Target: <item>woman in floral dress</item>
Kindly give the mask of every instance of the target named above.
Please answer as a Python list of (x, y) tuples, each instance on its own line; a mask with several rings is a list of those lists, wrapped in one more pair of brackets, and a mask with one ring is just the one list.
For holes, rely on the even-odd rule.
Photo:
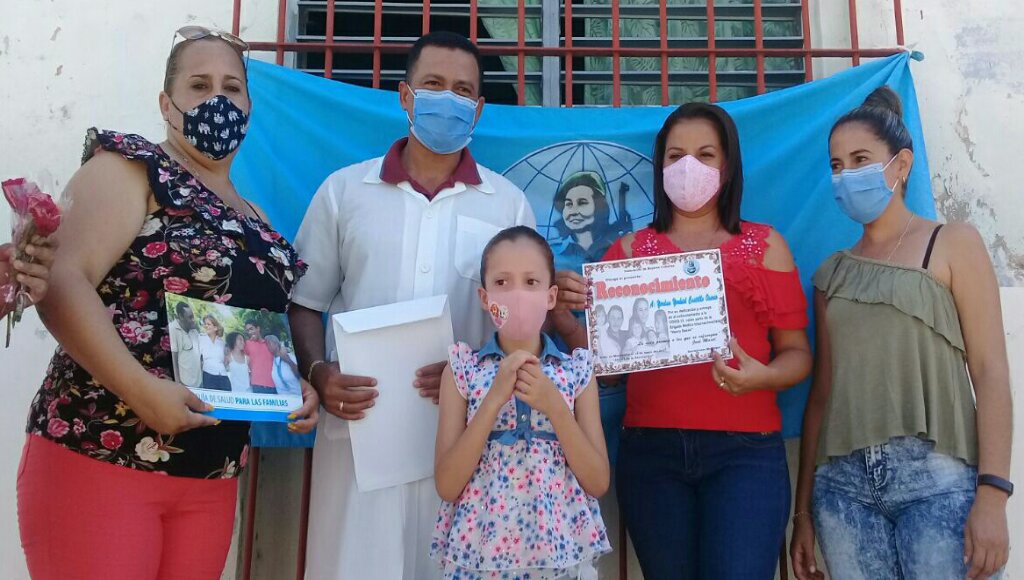
[[(160, 107), (167, 124), (167, 139), (158, 146), (137, 135), (89, 131), (83, 165), (67, 186), (72, 203), (58, 236), (62, 244), (51, 273), (49, 295), (40, 307), (41, 316), (60, 344), (32, 405), (17, 486), (21, 536), (32, 578), (91, 579), (220, 578), (230, 543), (236, 504), (237, 478), (249, 454), (249, 423), (218, 421), (203, 413), (211, 409), (173, 378), (165, 292), (245, 308), (284, 312), (293, 285), (306, 268), (290, 245), (266, 223), (265, 215), (241, 197), (228, 177), (232, 161), (248, 125), (249, 100), (243, 56), (245, 44), (231, 35), (192, 26), (178, 31), (186, 39), (171, 50)], [(318, 401), (311, 387), (302, 385), (305, 402), (292, 429), (307, 432), (315, 424)]]

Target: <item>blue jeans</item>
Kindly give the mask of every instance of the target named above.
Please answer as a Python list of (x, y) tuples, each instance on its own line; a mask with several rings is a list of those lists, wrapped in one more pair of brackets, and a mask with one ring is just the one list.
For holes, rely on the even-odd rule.
[(619, 503), (645, 578), (656, 580), (692, 579), (725, 580), (773, 579), (784, 537), (790, 508), (790, 483), (783, 441), (779, 433), (747, 433), (645, 428), (627, 428), (622, 430), (617, 468), (617, 484)]
[(977, 470), (961, 460), (933, 451), (934, 443), (915, 437), (895, 437), (884, 444), (858, 450), (847, 456), (835, 458), (817, 469), (813, 497), (813, 509), (816, 532), (829, 572), (834, 580), (889, 578), (911, 580), (963, 579), (970, 567), (963, 564), (963, 529), (975, 496)]

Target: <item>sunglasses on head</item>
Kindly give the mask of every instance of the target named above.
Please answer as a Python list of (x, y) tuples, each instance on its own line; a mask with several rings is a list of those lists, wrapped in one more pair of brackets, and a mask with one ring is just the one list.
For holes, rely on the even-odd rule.
[(175, 37), (180, 36), (186, 40), (198, 40), (203, 38), (212, 37), (221, 39), (242, 51), (249, 51), (249, 45), (236, 35), (226, 32), (197, 25), (189, 25), (179, 28), (175, 33)]
[(240, 54), (244, 54), (244, 66), (246, 70), (248, 69), (250, 50), (248, 43), (237, 36), (230, 33), (197, 25), (189, 25), (180, 28), (176, 31), (172, 43), (172, 50), (178, 42), (178, 36), (187, 41), (193, 41), (211, 37), (220, 39), (227, 43), (233, 48), (239, 51)]

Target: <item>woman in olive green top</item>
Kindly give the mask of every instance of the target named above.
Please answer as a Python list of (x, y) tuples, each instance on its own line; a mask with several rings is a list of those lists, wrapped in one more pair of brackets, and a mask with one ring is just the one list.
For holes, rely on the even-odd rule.
[(884, 86), (833, 125), (830, 141), (833, 187), (837, 202), (848, 216), (864, 225), (863, 237), (849, 250), (835, 254), (822, 265), (814, 277), (817, 330), (817, 358), (813, 385), (805, 414), (791, 553), (798, 579), (824, 578), (814, 559), (815, 534), (833, 579), (875, 578), (938, 579), (986, 578), (999, 574), (1009, 555), (1005, 504), (1012, 489), (1009, 478), (1012, 417), (1007, 362), (997, 282), (984, 244), (974, 228), (966, 224), (939, 225), (911, 212), (904, 203), (906, 183), (914, 158), (912, 141), (902, 119), (900, 99)]

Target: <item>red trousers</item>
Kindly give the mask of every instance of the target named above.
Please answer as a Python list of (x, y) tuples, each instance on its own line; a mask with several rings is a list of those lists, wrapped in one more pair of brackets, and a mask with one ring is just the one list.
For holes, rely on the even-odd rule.
[(237, 491), (237, 479), (208, 480), (160, 475), (134, 470), (95, 460), (64, 448), (44, 438), (30, 435), (26, 441), (17, 480), (17, 505), (21, 539), (31, 577), (35, 580), (137, 580), (220, 579), (232, 538)]

